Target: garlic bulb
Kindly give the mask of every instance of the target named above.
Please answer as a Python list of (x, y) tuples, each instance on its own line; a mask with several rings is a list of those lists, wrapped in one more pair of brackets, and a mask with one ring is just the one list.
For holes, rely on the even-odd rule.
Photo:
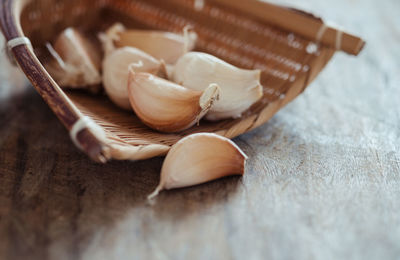
[(107, 33), (108, 37), (112, 39), (116, 47), (123, 47), (130, 46), (138, 48), (151, 55), (159, 60), (163, 60), (168, 64), (174, 64), (178, 59), (180, 57), (187, 52), (193, 50), (195, 46), (197, 38), (197, 34), (189, 30), (186, 26), (182, 35), (170, 32), (146, 30), (133, 30), (131, 29), (127, 30), (120, 24), (116, 24), (110, 28)]
[(124, 47), (113, 51), (107, 55), (103, 62), (103, 83), (106, 93), (113, 102), (120, 107), (127, 110), (131, 110), (131, 106), (129, 100), (127, 87), (128, 85), (129, 68), (131, 64), (135, 69), (135, 71), (140, 72), (157, 73), (162, 67), (162, 63), (146, 53), (136, 48), (130, 47)]
[(163, 79), (148, 73), (137, 73), (132, 70), (130, 73), (128, 88), (130, 102), (134, 111), (144, 124), (159, 131), (166, 132), (178, 132), (190, 128), (204, 116), (218, 97), (219, 93), (219, 88), (216, 84), (212, 84), (203, 91), (196, 91), (188, 89), (169, 81)]
[(260, 70), (248, 70), (240, 69), (213, 56), (205, 53), (195, 52), (189, 52), (180, 58), (177, 62), (170, 76), (173, 81), (188, 88), (195, 90), (202, 90), (210, 84), (215, 83), (219, 85), (221, 89), (220, 99), (215, 104), (205, 118), (211, 120), (218, 120), (228, 118), (237, 118), (241, 116), (243, 112), (249, 108), (261, 98), (263, 94), (263, 90), (260, 81)]
[(46, 45), (53, 58), (54, 59), (45, 64), (46, 69), (53, 78), (61, 87), (76, 88), (88, 88), (94, 91), (99, 90), (101, 81), (100, 68), (100, 55), (95, 46), (79, 32), (72, 28), (67, 28), (57, 38), (53, 47), (49, 44)]
[(151, 199), (158, 195), (161, 190), (179, 188), (191, 186), (207, 182), (230, 175), (243, 175), (245, 164), (247, 157), (232, 141), (224, 137), (215, 134), (207, 133), (200, 133), (187, 136), (176, 143), (168, 153), (161, 169), (161, 178), (160, 183), (154, 192), (147, 198)]

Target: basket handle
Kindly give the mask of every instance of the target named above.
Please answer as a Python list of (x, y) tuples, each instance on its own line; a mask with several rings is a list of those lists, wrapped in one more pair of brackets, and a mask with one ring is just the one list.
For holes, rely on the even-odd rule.
[[(29, 45), (23, 44), (17, 44), (10, 49), (10, 54), (13, 54), (15, 60), (34, 87), (53, 111), (65, 127), (70, 131), (73, 127), (83, 116), (58, 85), (47, 72), (31, 49)], [(21, 39), (25, 37), (20, 24), (20, 15), (23, 8), (31, 0), (4, 0), (0, 2), (0, 23), (2, 31), (7, 42), (17, 39)], [(80, 147), (94, 161), (106, 163), (107, 159), (105, 144), (98, 138), (87, 128), (78, 132), (76, 137)]]

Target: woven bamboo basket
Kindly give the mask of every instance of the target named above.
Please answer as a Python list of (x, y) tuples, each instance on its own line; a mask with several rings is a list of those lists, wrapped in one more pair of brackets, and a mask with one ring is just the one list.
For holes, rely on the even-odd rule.
[[(7, 41), (24, 36), (28, 37), (32, 43), (33, 49), (28, 45), (20, 45), (13, 47), (10, 51), (19, 66), (33, 85), (67, 129), (71, 130), (76, 122), (84, 116), (89, 117), (104, 130), (106, 137), (99, 137), (97, 133), (89, 128), (85, 128), (77, 134), (78, 146), (92, 159), (99, 162), (105, 162), (111, 159), (128, 160), (138, 160), (165, 155), (173, 144), (186, 135), (198, 132), (213, 132), (232, 139), (265, 123), (279, 110), (304, 91), (332, 57), (335, 51), (343, 51), (357, 56), (365, 43), (359, 38), (324, 25), (321, 19), (304, 12), (254, 0), (162, 0), (3, 0), (0, 5), (1, 27)], [(154, 131), (143, 125), (134, 114), (119, 109), (110, 102), (106, 96), (89, 94), (77, 91), (63, 91), (45, 70), (40, 61), (46, 58), (40, 51), (46, 42), (51, 42), (65, 27), (74, 26), (94, 37), (99, 32), (118, 21), (131, 28), (154, 29), (181, 32), (184, 26), (191, 25), (200, 37), (195, 49), (215, 55), (241, 68), (257, 68), (262, 70), (262, 83), (264, 87), (264, 95), (261, 101), (251, 107), (241, 118), (216, 122), (201, 121), (200, 125), (178, 134), (165, 134)]]

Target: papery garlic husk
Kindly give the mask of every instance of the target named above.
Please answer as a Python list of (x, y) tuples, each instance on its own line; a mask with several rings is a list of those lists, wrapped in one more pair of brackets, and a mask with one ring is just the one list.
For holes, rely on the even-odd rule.
[(229, 118), (237, 118), (241, 116), (243, 112), (249, 108), (263, 96), (263, 89), (260, 83), (261, 70), (248, 70), (240, 69), (216, 57), (205, 53), (195, 52), (189, 52), (179, 59), (173, 69), (169, 74), (171, 79), (178, 84), (194, 90), (202, 90), (211, 83), (216, 83), (221, 89), (220, 99), (215, 104), (205, 118), (211, 120), (217, 120)]
[(47, 47), (53, 59), (49, 62), (45, 64), (47, 70), (60, 87), (77, 88), (88, 88), (95, 92), (100, 88), (101, 78), (100, 70), (101, 64), (100, 53), (96, 46), (75, 29), (71, 28), (67, 28), (58, 36), (53, 46), (47, 43)]
[(160, 183), (154, 192), (147, 198), (151, 199), (158, 195), (161, 190), (168, 189), (182, 188), (199, 184), (214, 180), (223, 177), (231, 175), (244, 175), (245, 165), (247, 157), (236, 144), (224, 137), (210, 133), (198, 133), (186, 137), (177, 142), (168, 153), (162, 166)]
[(113, 39), (116, 47), (123, 47), (130, 46), (138, 48), (148, 53), (159, 60), (163, 60), (168, 64), (173, 64), (184, 54), (194, 49), (197, 39), (197, 34), (186, 27), (185, 26), (183, 34), (178, 34), (169, 32), (148, 30), (141, 30), (123, 29), (124, 27), (120, 24), (116, 24), (109, 29), (107, 34)]
[(103, 62), (103, 82), (104, 88), (108, 96), (115, 104), (124, 109), (128, 110), (132, 110), (129, 100), (127, 87), (129, 74), (129, 67), (133, 66), (136, 72), (158, 73), (162, 68), (162, 63), (150, 55), (136, 48), (130, 47), (123, 47), (115, 50), (108, 54)]
[(115, 23), (114, 25), (110, 27), (104, 32), (99, 33), (98, 37), (101, 42), (103, 46), (103, 50), (106, 56), (113, 52), (117, 47), (115, 44), (116, 41), (119, 40), (119, 34), (125, 31), (125, 27), (121, 24), (119, 23)]
[(218, 99), (219, 93), (219, 87), (215, 84), (211, 84), (203, 91), (196, 91), (188, 89), (174, 83), (148, 73), (137, 73), (132, 70), (130, 74), (128, 87), (129, 99), (133, 109), (142, 122), (153, 129), (163, 132), (178, 132), (189, 128), (198, 122), (206, 114), (213, 104)]

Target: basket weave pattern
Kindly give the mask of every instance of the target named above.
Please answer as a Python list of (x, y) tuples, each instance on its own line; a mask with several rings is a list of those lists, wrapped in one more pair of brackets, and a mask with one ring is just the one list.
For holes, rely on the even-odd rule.
[[(265, 123), (280, 109), (301, 93), (319, 73), (331, 58), (335, 51), (327, 46), (318, 46), (313, 41), (271, 25), (233, 8), (221, 5), (218, 1), (207, 1), (201, 10), (196, 10), (194, 0), (124, 0), (102, 1), (80, 0), (33, 0), (21, 8), (21, 25), (23, 33), (30, 38), (35, 48), (39, 49), (45, 42), (53, 40), (61, 30), (69, 26), (75, 26), (93, 35), (118, 21), (124, 24), (128, 27), (165, 30), (179, 32), (187, 25), (191, 25), (199, 36), (196, 50), (209, 53), (239, 67), (250, 69), (261, 69), (264, 94), (262, 100), (250, 108), (241, 118), (216, 122), (201, 121), (200, 125), (178, 134), (165, 134), (154, 131), (143, 125), (134, 114), (118, 109), (104, 96), (94, 96), (81, 92), (60, 90), (38, 62), (35, 56), (22, 46), (14, 49), (14, 54), (22, 69), (45, 100), (69, 130), (80, 115), (88, 116), (104, 129), (107, 135), (106, 143), (100, 141), (89, 131), (83, 131), (77, 136), (85, 151), (93, 160), (104, 161), (111, 159), (144, 159), (165, 154), (170, 146), (186, 135), (198, 132), (212, 132), (232, 138), (251, 130)], [(2, 17), (3, 31), (8, 39), (18, 35), (18, 25), (13, 29), (3, 29), (8, 17)], [(2, 7), (2, 15), (7, 11), (7, 4), (12, 5), (15, 1), (5, 0)], [(38, 54), (39, 60), (47, 57)], [(309, 50), (316, 47), (314, 53)], [(17, 10), (14, 15), (19, 15)]]

